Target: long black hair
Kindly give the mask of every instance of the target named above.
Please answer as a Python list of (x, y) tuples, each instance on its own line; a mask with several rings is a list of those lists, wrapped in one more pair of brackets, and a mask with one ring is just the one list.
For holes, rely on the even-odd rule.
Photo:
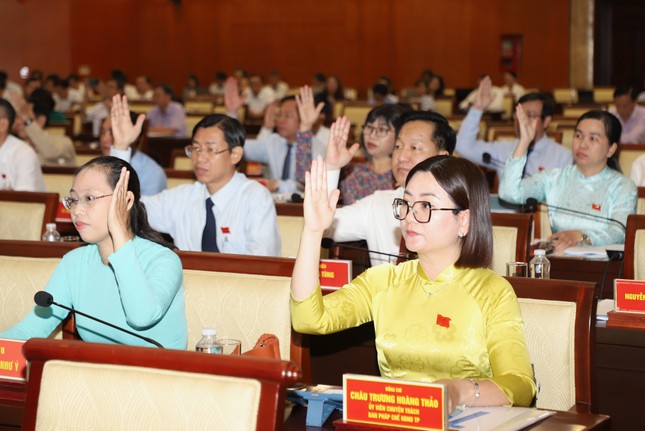
[(129, 224), (132, 231), (135, 235), (154, 242), (171, 249), (176, 250), (175, 246), (165, 241), (161, 234), (152, 228), (148, 223), (147, 212), (144, 205), (141, 201), (140, 184), (138, 176), (136, 172), (129, 163), (121, 159), (110, 156), (100, 156), (89, 161), (79, 168), (76, 175), (85, 170), (91, 168), (97, 169), (105, 174), (108, 184), (114, 189), (120, 177), (121, 172), (124, 167), (128, 170), (130, 174), (127, 186), (127, 190), (133, 193), (134, 197), (134, 202), (130, 212)]

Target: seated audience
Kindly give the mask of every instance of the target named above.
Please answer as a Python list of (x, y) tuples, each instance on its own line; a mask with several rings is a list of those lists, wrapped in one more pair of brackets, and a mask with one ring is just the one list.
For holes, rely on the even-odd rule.
[[(502, 88), (495, 86), (491, 83), (487, 86), (487, 90), (490, 95), (490, 99), (482, 109), (488, 113), (501, 113), (504, 109), (503, 104), (504, 92)], [(460, 102), (459, 107), (460, 111), (467, 111), (476, 104), (476, 99), (479, 89), (483, 82), (490, 79), (485, 73), (479, 76), (477, 83), (477, 88), (473, 90), (467, 95), (465, 99)]]
[(63, 113), (72, 111), (82, 103), (79, 93), (70, 91), (69, 86), (69, 81), (65, 79), (60, 79), (55, 83), (53, 97), (55, 103), (54, 110)]
[[(507, 163), (507, 168), (499, 188), (500, 198), (519, 204), (525, 203), (530, 197), (540, 202), (593, 215), (587, 218), (583, 215), (552, 208), (548, 212), (553, 234), (548, 238), (559, 251), (579, 244), (599, 246), (622, 243), (625, 239), (625, 230), (619, 223), (626, 224), (627, 216), (636, 212), (637, 190), (633, 182), (621, 174), (616, 155), (620, 144), (621, 126), (616, 116), (604, 111), (590, 111), (582, 115), (577, 121), (573, 143), (574, 165), (543, 172), (522, 180), (522, 171), (527, 160), (527, 151), (539, 128), (539, 119), (528, 115), (522, 104), (518, 104), (516, 112), (520, 131), (520, 138), (514, 151)], [(596, 216), (619, 221), (600, 220)]]
[(8, 99), (14, 95), (19, 96), (23, 96), (23, 88), (18, 84), (8, 79), (8, 74), (4, 70), (0, 70), (0, 97)]
[(130, 94), (125, 93), (129, 100), (136, 101), (152, 101), (154, 95), (154, 91), (152, 85), (150, 77), (146, 75), (138, 75), (135, 80), (134, 91), (130, 91)]
[(315, 95), (321, 94), (325, 92), (326, 80), (326, 75), (321, 72), (317, 72), (312, 75), (311, 80), (311, 88)]
[(638, 105), (636, 101), (637, 96), (637, 92), (633, 87), (621, 86), (614, 91), (614, 98), (615, 108), (610, 109), (610, 112), (617, 117), (621, 124), (622, 128), (622, 133), (620, 138), (620, 142), (625, 144), (632, 143), (638, 143), (645, 144), (645, 107)]
[[(114, 157), (99, 157), (82, 166), (74, 179), (70, 193), (63, 202), (70, 211), (75, 226), (81, 237), (88, 245), (71, 251), (65, 255), (50, 278), (45, 288), (57, 302), (72, 308), (77, 308), (111, 323), (155, 340), (167, 348), (185, 349), (187, 342), (187, 327), (184, 302), (183, 276), (181, 261), (159, 234), (148, 225), (145, 208), (140, 201), (138, 177), (129, 164)], [(36, 306), (25, 318), (11, 328), (1, 333), (0, 338), (25, 339), (49, 336), (69, 313), (61, 308)], [(151, 346), (149, 342), (76, 314), (76, 328), (84, 341), (145, 346)]]
[(508, 95), (513, 97), (513, 102), (517, 103), (523, 95), (527, 93), (524, 87), (518, 83), (517, 78), (517, 74), (513, 71), (505, 71), (503, 75), (504, 86), (502, 87), (504, 95)]
[(227, 77), (226, 73), (220, 71), (215, 74), (215, 80), (210, 84), (208, 89), (210, 94), (216, 96), (224, 96), (225, 92), (225, 85)]
[(182, 97), (184, 101), (189, 99), (208, 94), (208, 89), (201, 86), (198, 77), (194, 74), (190, 74), (187, 78), (186, 86), (184, 88), (182, 93)]
[[(197, 182), (167, 190), (153, 196), (142, 197), (147, 209), (151, 226), (159, 231), (170, 235), (179, 249), (191, 251), (204, 251), (243, 254), (280, 256), (281, 246), (276, 219), (276, 210), (270, 193), (257, 182), (246, 178), (243, 174), (236, 172), (236, 165), (242, 160), (245, 134), (243, 126), (236, 119), (220, 114), (211, 114), (203, 118), (193, 129), (192, 143), (186, 147), (186, 153), (192, 160)], [(134, 141), (141, 132), (143, 121), (142, 117), (133, 125), (126, 105), (115, 97), (112, 131), (115, 147), (122, 148)]]
[(410, 103), (417, 103), (419, 107), (419, 110), (425, 111), (430, 110), (434, 110), (436, 106), (433, 96), (429, 94), (428, 84), (422, 80), (416, 80), (413, 91), (413, 96), (409, 100)]
[(180, 103), (173, 101), (174, 94), (172, 88), (164, 84), (160, 84), (154, 90), (153, 101), (156, 106), (151, 109), (147, 114), (147, 118), (149, 122), (149, 127), (148, 131), (149, 135), (160, 136), (169, 136), (182, 138), (187, 136), (186, 125), (186, 116), (184, 108)]
[[(267, 164), (269, 168), (269, 177), (265, 184), (271, 192), (292, 194), (300, 189), (297, 179), (296, 147), (298, 142), (313, 139), (313, 151), (316, 155), (325, 153), (326, 142), (313, 138), (312, 129), (315, 123), (319, 121), (321, 112), (324, 106), (322, 102), (315, 106), (312, 91), (307, 87), (303, 87), (299, 98), (289, 96), (280, 101), (279, 114), (275, 115), (276, 105), (269, 105), (265, 114), (263, 127), (258, 135), (257, 139), (247, 139), (245, 143), (245, 152), (244, 156), (246, 160)], [(235, 80), (230, 78), (227, 82), (227, 91), (225, 97), (227, 110), (230, 117), (235, 115), (242, 102), (237, 92)], [(277, 132), (271, 133), (275, 126)]]
[(444, 96), (445, 85), (443, 77), (435, 74), (430, 79), (428, 86), (428, 90), (429, 94), (433, 97)]
[(71, 139), (65, 135), (50, 133), (46, 127), (49, 121), (48, 119), (54, 107), (54, 101), (52, 97), (46, 90), (40, 88), (33, 91), (26, 102), (23, 98), (17, 98), (14, 102), (17, 112), (16, 119), (14, 123), (13, 132), (21, 139), (31, 144), (37, 152), (41, 165), (51, 165), (76, 166), (76, 154), (74, 145)]
[(274, 90), (269, 86), (264, 84), (262, 77), (258, 74), (252, 74), (249, 79), (249, 86), (243, 95), (244, 100), (247, 107), (247, 115), (251, 118), (261, 118), (263, 117), (268, 106), (276, 100), (276, 96)]
[[(460, 156), (480, 165), (496, 169), (499, 177), (503, 177), (506, 161), (513, 152), (518, 141), (507, 141), (487, 142), (477, 139), (480, 121), (483, 113), (494, 97), (491, 91), (491, 82), (489, 77), (485, 77), (477, 90), (473, 105), (462, 122), (458, 133), (456, 150)], [(528, 93), (518, 100), (518, 104), (522, 106), (524, 112), (532, 119), (536, 120), (537, 128), (536, 133), (529, 146), (527, 162), (522, 173), (522, 177), (529, 177), (542, 171), (572, 165), (572, 156), (570, 150), (554, 141), (547, 136), (546, 131), (554, 112), (554, 103), (550, 97), (542, 93)], [(515, 120), (516, 135), (518, 133), (517, 118)]]
[[(444, 117), (437, 113), (426, 111), (415, 111), (402, 114), (396, 129), (396, 137), (394, 149), (392, 153), (392, 173), (399, 187), (394, 190), (380, 190), (350, 205), (343, 206), (336, 211), (332, 225), (325, 234), (338, 242), (366, 240), (368, 249), (386, 253), (396, 256), (400, 252), (401, 234), (400, 225), (391, 215), (391, 204), (394, 199), (402, 197), (404, 181), (412, 168), (420, 162), (430, 157), (441, 154), (451, 155), (455, 147), (455, 133)], [(331, 190), (337, 186), (341, 167), (349, 163), (358, 147), (358, 143), (347, 149), (347, 134), (349, 130), (349, 122), (345, 119), (339, 119), (339, 127), (327, 146), (326, 161), (329, 172), (329, 184)], [(386, 262), (394, 262), (396, 258), (371, 253), (370, 259), (373, 266)]]
[(305, 186), (305, 222), (291, 282), (291, 317), (295, 331), (326, 335), (373, 321), (380, 373), (385, 378), (442, 383), (448, 386), (448, 410), (452, 412), (458, 405), (497, 406), (510, 405), (529, 406), (535, 397), (536, 387), (524, 336), (522, 315), (513, 288), (506, 280), (489, 269), (493, 252), (493, 241), (487, 181), (479, 168), (467, 160), (444, 155), (430, 158), (416, 165), (407, 175), (403, 197), (394, 199), (392, 217), (399, 220), (407, 248), (419, 254), (418, 258), (395, 266), (388, 264), (372, 267), (340, 289), (323, 297), (319, 283), (320, 243), (326, 228), (331, 224), (339, 195), (336, 189), (329, 197), (324, 164), (320, 158), (313, 164)]
[(289, 89), (289, 85), (281, 79), (280, 74), (276, 71), (271, 71), (268, 75), (268, 85), (274, 92), (275, 100), (280, 100), (287, 96)]
[(34, 150), (30, 145), (10, 134), (16, 118), (16, 113), (12, 105), (8, 100), (0, 98), (0, 190), (32, 191), (39, 192), (45, 192), (45, 187), (44, 180), (38, 156)]
[(100, 135), (101, 125), (104, 119), (110, 116), (110, 111), (112, 99), (115, 95), (124, 95), (124, 82), (115, 78), (111, 78), (106, 81), (104, 85), (100, 86), (100, 92), (102, 101), (87, 109), (87, 107), (89, 92), (86, 92), (86, 96), (81, 107), (81, 112), (84, 112), (85, 122), (92, 122), (92, 132), (93, 136), (97, 137)]
[(76, 100), (83, 101), (85, 97), (86, 88), (85, 84), (81, 80), (79, 75), (75, 73), (71, 73), (67, 79), (69, 86), (68, 90), (71, 96)]
[(336, 105), (334, 103), (345, 100), (344, 89), (339, 77), (336, 75), (328, 75), (326, 78), (325, 84), (323, 92), (328, 102), (332, 107)]
[[(101, 151), (104, 156), (110, 156), (117, 157), (131, 164), (132, 168), (137, 172), (140, 182), (141, 195), (154, 195), (161, 192), (166, 189), (167, 183), (167, 177), (162, 167), (148, 155), (138, 149), (141, 143), (144, 138), (143, 133), (138, 135), (134, 141), (129, 145), (124, 145), (123, 141), (118, 143), (123, 146), (118, 148), (113, 145), (115, 144), (112, 132), (112, 119), (109, 117), (104, 120), (99, 141)], [(132, 123), (137, 122), (137, 114), (130, 111), (129, 113)], [(124, 105), (127, 106), (127, 99), (124, 97)], [(118, 110), (115, 115), (122, 115)], [(117, 109), (121, 109), (121, 105), (117, 105)], [(146, 118), (142, 114), (141, 119)]]

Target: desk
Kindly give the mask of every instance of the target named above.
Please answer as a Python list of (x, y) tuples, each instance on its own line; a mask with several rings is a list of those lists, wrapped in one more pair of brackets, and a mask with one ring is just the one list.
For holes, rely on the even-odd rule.
[[(594, 415), (569, 412), (556, 412), (556, 414), (526, 429), (538, 431), (565, 431), (600, 430), (610, 431), (610, 421), (609, 417), (602, 415)], [(306, 414), (306, 408), (303, 406), (295, 406), (290, 416), (285, 423), (284, 431), (300, 431), (305, 430), (309, 431), (320, 430), (336, 430), (332, 421), (342, 419), (342, 414), (336, 411), (331, 415), (322, 428), (305, 426)], [(366, 428), (352, 428), (343, 428), (344, 429), (368, 429)]]
[(551, 267), (550, 278), (555, 279), (586, 281), (594, 282), (598, 284), (599, 290), (603, 283), (603, 277), (607, 268), (602, 296), (603, 299), (613, 298), (613, 283), (614, 279), (619, 278), (622, 273), (622, 267), (623, 261), (592, 260), (579, 257), (547, 255), (547, 257), (551, 263)]
[(611, 328), (605, 327), (605, 322), (598, 322), (596, 330), (594, 383), (595, 387), (593, 399), (596, 411), (612, 416), (613, 430), (641, 430), (645, 428), (645, 420), (643, 416), (643, 405), (645, 385), (645, 331), (633, 329)]

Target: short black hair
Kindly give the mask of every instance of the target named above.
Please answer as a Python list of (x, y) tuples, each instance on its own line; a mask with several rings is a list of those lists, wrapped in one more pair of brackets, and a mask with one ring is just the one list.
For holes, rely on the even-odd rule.
[(0, 118), (7, 118), (9, 122), (9, 131), (11, 131), (16, 117), (16, 113), (13, 107), (9, 101), (3, 98), (0, 98)]
[(167, 84), (159, 84), (155, 87), (158, 88), (160, 88), (164, 93), (171, 96), (171, 98), (174, 98), (174, 92), (172, 88)]
[(217, 127), (223, 132), (225, 140), (229, 149), (233, 149), (235, 147), (241, 147), (243, 148), (245, 140), (245, 130), (242, 124), (238, 120), (223, 114), (211, 114), (206, 116), (196, 124), (193, 129), (191, 139), (194, 139), (196, 132), (200, 129), (204, 128)]
[(576, 123), (576, 129), (582, 120), (591, 119), (600, 121), (604, 127), (609, 147), (615, 143), (617, 145), (617, 149), (611, 157), (607, 159), (607, 166), (619, 172), (622, 172), (620, 166), (618, 159), (618, 155), (620, 151), (620, 139), (622, 132), (622, 125), (617, 117), (607, 111), (599, 110), (591, 110), (579, 117)]
[(404, 125), (409, 122), (416, 121), (421, 121), (433, 124), (434, 126), (434, 130), (431, 138), (439, 151), (445, 150), (451, 155), (453, 154), (456, 144), (456, 133), (449, 124), (446, 118), (440, 114), (432, 111), (410, 111), (401, 115), (398, 125), (395, 125), (397, 137)]
[(534, 101), (538, 101), (542, 102), (542, 106), (541, 117), (543, 120), (547, 117), (551, 117), (554, 115), (555, 107), (555, 103), (553, 97), (547, 93), (532, 92), (524, 95), (518, 100), (517, 104), (522, 104), (526, 102)]
[(617, 87), (616, 88), (613, 95), (614, 99), (615, 98), (620, 96), (629, 95), (632, 101), (636, 101), (638, 96), (638, 92), (635, 87), (624, 85), (622, 85)]
[(44, 116), (48, 119), (55, 106), (55, 102), (52, 96), (46, 89), (42, 88), (37, 88), (28, 96), (27, 101), (33, 105), (33, 111), (36, 116)]

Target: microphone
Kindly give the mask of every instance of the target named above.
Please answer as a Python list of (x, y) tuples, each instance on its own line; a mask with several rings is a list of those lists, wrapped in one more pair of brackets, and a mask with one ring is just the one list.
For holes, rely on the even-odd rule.
[(337, 247), (355, 250), (382, 255), (399, 259), (403, 259), (408, 260), (408, 257), (405, 255), (398, 255), (377, 251), (375, 251), (355, 246), (339, 243), (337, 243), (331, 238), (324, 237), (321, 242), (321, 247), (325, 249), (330, 249), (334, 246), (339, 246)]
[[(562, 207), (557, 206), (542, 202), (548, 209), (554, 209), (572, 213), (588, 218), (592, 218), (600, 220), (607, 222), (612, 222), (617, 224), (622, 227), (626, 233), (626, 226), (621, 222), (615, 219), (611, 218), (588, 213), (568, 208)], [(526, 201), (525, 207), (531, 211), (529, 212), (533, 212), (539, 203), (537, 199), (533, 198), (528, 198)]]
[(44, 307), (50, 307), (51, 305), (55, 305), (71, 312), (98, 322), (118, 330), (146, 341), (160, 348), (164, 348), (161, 344), (154, 340), (110, 323), (95, 317), (58, 303), (54, 301), (53, 295), (45, 291), (38, 291), (34, 296), (34, 300), (37, 305)]
[(298, 193), (293, 193), (291, 196), (291, 202), (294, 203), (303, 203), (304, 201), (303, 197)]
[(505, 168), (505, 163), (502, 161), (491, 156), (491, 154), (487, 152), (483, 153), (482, 158), (483, 162), (487, 165), (491, 165), (493, 167), (497, 169), (501, 169)]

